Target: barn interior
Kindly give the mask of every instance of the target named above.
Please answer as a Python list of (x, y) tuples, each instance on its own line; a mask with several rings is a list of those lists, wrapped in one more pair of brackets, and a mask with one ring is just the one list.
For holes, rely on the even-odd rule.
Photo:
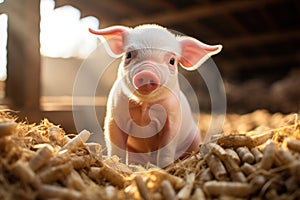
[[(0, 199), (85, 199), (89, 200), (100, 199), (174, 200), (201, 199), (257, 199), (300, 199), (300, 70), (299, 66), (300, 56), (300, 1), (294, 0), (108, 0), (0, 0)], [(102, 129), (108, 93), (116, 77), (116, 71), (120, 60), (109, 56), (98, 38), (88, 32), (88, 28), (98, 29), (118, 25), (133, 27), (143, 24), (158, 24), (178, 35), (187, 35), (208, 44), (223, 44), (223, 51), (207, 60), (198, 70), (186, 71), (179, 67), (180, 86), (187, 96), (203, 139), (197, 145), (194, 138), (176, 140), (178, 135), (186, 135), (187, 129), (173, 136), (166, 142), (161, 139), (161, 133), (147, 144), (147, 137), (139, 140), (142, 147), (138, 155), (155, 156), (156, 161), (149, 160), (145, 163), (129, 163), (122, 156), (106, 154), (110, 143), (105, 146)], [(189, 148), (194, 144), (194, 150), (185, 149), (175, 158), (180, 145)], [(129, 155), (130, 149), (121, 148), (121, 152)], [(165, 159), (170, 161), (163, 166), (158, 163)], [(171, 151), (167, 154), (161, 153), (166, 148)], [(165, 131), (162, 136), (168, 136), (172, 133)], [(112, 139), (122, 139), (125, 134)]]
[[(223, 48), (220, 54), (214, 56), (209, 63), (215, 66), (222, 79), (221, 84), (225, 88), (226, 100), (226, 113), (233, 113), (244, 114), (260, 109), (264, 109), (272, 113), (278, 112), (285, 113), (299, 112), (300, 106), (300, 75), (299, 62), (300, 56), (299, 1), (293, 0), (275, 0), (253, 1), (225, 0), (220, 1), (210, 0), (173, 1), (155, 0), (148, 1), (144, 0), (112, 0), (108, 1), (96, 0), (77, 1), (65, 0), (30, 0), (25, 2), (21, 0), (4, 0), (0, 5), (0, 13), (2, 17), (1, 41), (4, 53), (0, 60), (6, 60), (2, 66), (6, 72), (1, 83), (1, 108), (18, 111), (19, 118), (34, 122), (47, 118), (60, 125), (68, 132), (76, 132), (74, 115), (77, 111), (71, 101), (79, 108), (96, 108), (101, 125), (104, 116), (107, 95), (115, 76), (107, 76), (115, 73), (115, 67), (107, 71), (100, 81), (91, 73), (91, 79), (98, 81), (102, 84), (92, 96), (81, 96), (74, 101), (74, 85), (80, 68), (89, 58), (89, 54), (80, 52), (86, 48), (90, 54), (99, 44), (96, 38), (91, 35), (83, 37), (77, 36), (76, 32), (87, 32), (88, 25), (95, 29), (108, 27), (114, 25), (122, 25), (133, 27), (142, 24), (158, 24), (182, 34), (190, 36), (209, 44), (222, 44)], [(209, 113), (212, 109), (210, 92), (204, 79), (199, 71), (193, 72), (180, 71), (193, 87), (201, 112)], [(83, 126), (90, 127), (89, 116), (83, 113), (85, 121)], [(73, 43), (68, 39), (74, 37), (82, 37)], [(64, 53), (66, 48), (73, 49), (73, 53)], [(83, 26), (71, 26), (75, 20)], [(203, 71), (208, 70), (209, 66), (203, 65)], [(66, 43), (72, 43), (69, 47), (62, 47)], [(50, 51), (47, 46), (55, 43)], [(54, 14), (47, 18), (47, 13)]]

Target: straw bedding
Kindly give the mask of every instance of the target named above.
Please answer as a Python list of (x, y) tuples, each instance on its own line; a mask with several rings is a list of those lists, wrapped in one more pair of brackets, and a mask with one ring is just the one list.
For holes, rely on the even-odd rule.
[[(39, 124), (30, 124), (18, 120), (15, 114), (10, 111), (0, 111), (0, 199), (119, 199), (242, 199), (300, 199), (300, 126), (297, 114), (284, 115), (279, 113), (271, 114), (262, 109), (246, 115), (227, 115), (223, 133), (212, 138), (209, 143), (201, 145), (198, 152), (194, 152), (187, 159), (178, 161), (164, 169), (160, 169), (150, 164), (146, 166), (122, 164), (116, 156), (109, 158), (102, 154), (103, 149), (100, 144), (86, 142), (90, 134), (86, 129), (77, 134), (66, 133), (60, 126), (53, 124), (46, 119), (42, 120)], [(203, 132), (207, 131), (210, 115), (201, 115), (200, 126)]]

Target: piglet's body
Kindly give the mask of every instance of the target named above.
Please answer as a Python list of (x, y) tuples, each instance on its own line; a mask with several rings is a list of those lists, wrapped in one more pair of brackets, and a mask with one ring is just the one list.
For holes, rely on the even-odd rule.
[(221, 49), (221, 45), (209, 46), (189, 37), (176, 37), (164, 28), (156, 25), (143, 25), (133, 29), (122, 26), (116, 26), (98, 30), (89, 30), (95, 34), (100, 35), (106, 48), (108, 53), (115, 57), (123, 56), (118, 71), (118, 76), (110, 92), (107, 105), (107, 111), (104, 130), (108, 152), (109, 155), (118, 155), (124, 162), (144, 164), (148, 162), (154, 163), (161, 167), (165, 167), (176, 160), (197, 149), (201, 141), (197, 126), (193, 119), (189, 104), (185, 96), (180, 89), (178, 81), (178, 64), (188, 70), (194, 70), (212, 55), (218, 53)]

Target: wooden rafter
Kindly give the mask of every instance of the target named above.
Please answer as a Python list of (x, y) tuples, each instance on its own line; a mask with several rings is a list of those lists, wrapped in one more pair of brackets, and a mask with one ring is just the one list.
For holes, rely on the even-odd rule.
[(296, 62), (300, 63), (300, 53), (293, 55), (287, 54), (289, 55), (282, 55), (274, 57), (275, 56), (264, 56), (266, 55), (256, 57), (251, 59), (247, 58), (243, 58), (227, 61), (229, 60), (218, 60), (218, 65), (225, 69), (225, 70), (240, 69), (250, 69), (257, 68), (257, 66), (273, 67), (276, 65), (290, 63), (292, 63), (289, 61), (293, 60), (296, 64)]
[(192, 7), (188, 9), (172, 11), (168, 11), (154, 15), (141, 17), (140, 18), (136, 17), (131, 19), (126, 19), (122, 21), (121, 20), (122, 24), (130, 25), (134, 25), (152, 22), (157, 22), (168, 25), (172, 24), (183, 23), (191, 19), (195, 19), (194, 20), (211, 16), (216, 15), (231, 13), (237, 11), (242, 11), (247, 9), (256, 8), (260, 8), (268, 4), (276, 3), (282, 0), (265, 0), (263, 1), (231, 1), (223, 3), (214, 4), (210, 4), (205, 6), (198, 6)]
[(300, 39), (300, 30), (290, 30), (292, 31), (280, 32), (276, 32), (266, 33), (258, 35), (249, 35), (231, 39), (225, 40), (224, 41), (224, 46), (231, 49), (232, 50), (238, 47), (244, 46), (245, 47), (269, 43), (274, 43), (282, 41), (297, 39)]

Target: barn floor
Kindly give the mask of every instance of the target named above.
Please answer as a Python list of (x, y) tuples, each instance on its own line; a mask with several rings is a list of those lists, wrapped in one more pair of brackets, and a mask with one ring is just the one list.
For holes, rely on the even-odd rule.
[[(0, 199), (141, 199), (166, 200), (183, 199), (268, 199), (300, 199), (300, 127), (299, 123), (300, 101), (300, 89), (299, 50), (300, 42), (299, 15), (300, 1), (273, 0), (257, 1), (200, 0), (184, 1), (112, 0), (108, 1), (90, 0), (82, 1), (60, 0), (51, 1), (56, 9), (73, 6), (73, 11), (78, 13), (77, 21), (92, 16), (98, 19), (102, 28), (118, 24), (133, 27), (140, 24), (151, 23), (159, 24), (210, 44), (220, 44), (224, 46), (222, 53), (213, 57), (225, 83), (225, 90), (227, 98), (227, 111), (222, 134), (212, 132), (207, 142), (199, 147), (199, 151), (195, 152), (184, 160), (178, 161), (164, 169), (160, 169), (152, 165), (143, 166), (122, 164), (117, 157), (108, 158), (104, 153), (103, 147), (96, 143), (86, 143), (90, 134), (87, 130), (76, 134), (74, 125), (71, 92), (66, 95), (66, 91), (73, 91), (73, 83), (65, 79), (75, 75), (74, 65), (81, 65), (78, 59), (71, 61), (72, 73), (65, 72), (67, 59), (51, 59), (57, 68), (51, 68), (52, 73), (45, 68), (45, 63), (41, 56), (41, 45), (40, 41), (41, 23), (40, 0), (28, 1), (24, 4), (22, 0), (2, 1), (0, 14), (7, 14), (7, 80), (0, 83), (0, 109), (13, 109), (21, 112), (17, 113), (7, 110), (0, 111)], [(191, 77), (190, 81), (195, 83), (202, 111), (210, 112), (210, 97), (205, 84), (199, 84), (199, 77)], [(210, 124), (211, 114), (200, 113), (199, 126), (203, 135), (216, 126)], [(104, 109), (105, 105), (101, 99), (99, 108)], [(58, 29), (62, 31), (71, 27), (66, 26)], [(44, 78), (45, 73), (50, 77)]]
[[(265, 110), (259, 110), (245, 115), (231, 114), (227, 115), (224, 127), (224, 133), (200, 148), (200, 152), (196, 152), (184, 160), (175, 163), (165, 169), (160, 169), (152, 165), (144, 166), (121, 164), (117, 157), (108, 158), (101, 153), (101, 145), (93, 143), (85, 143), (89, 135), (89, 131), (84, 131), (75, 136), (67, 133), (60, 127), (51, 123), (46, 119), (36, 124), (29, 124), (18, 120), (16, 114), (9, 111), (2, 111), (0, 118), (0, 199), (7, 199), (161, 199), (278, 199), (299, 199), (300, 175), (300, 128), (298, 114), (271, 114)], [(204, 132), (208, 129), (211, 116), (203, 113), (200, 122)]]

